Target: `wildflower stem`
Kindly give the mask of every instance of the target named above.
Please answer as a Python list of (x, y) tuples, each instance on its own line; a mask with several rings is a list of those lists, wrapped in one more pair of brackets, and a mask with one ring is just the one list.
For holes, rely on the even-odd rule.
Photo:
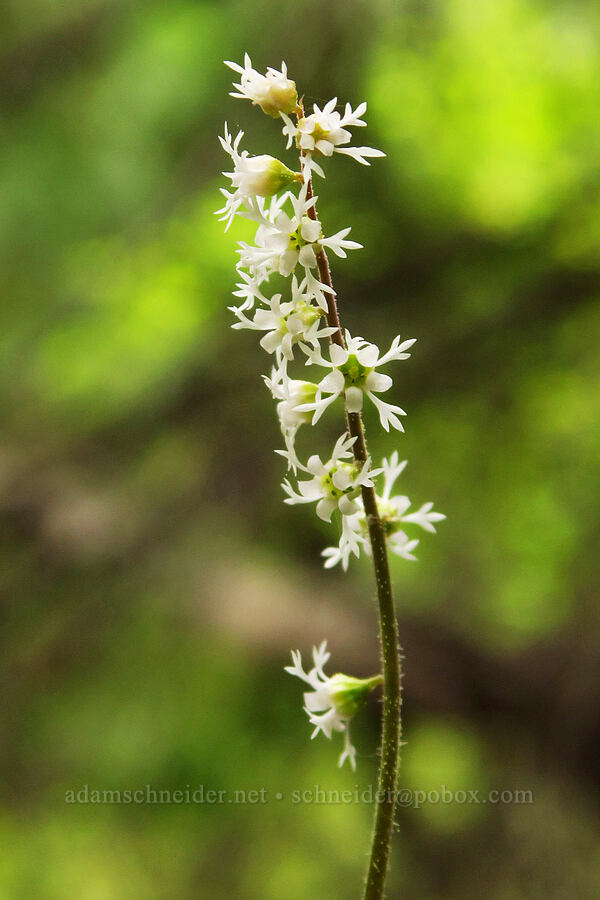
[[(393, 598), (385, 532), (379, 515), (374, 487), (363, 486), (361, 490), (368, 526), (378, 599), (380, 636), (384, 679), (383, 717), (377, 801), (369, 867), (365, 887), (364, 900), (380, 900), (384, 895), (384, 887), (388, 866), (393, 828), (399, 763), (399, 752), (401, 732), (401, 663), (398, 630)], [(326, 293), (328, 325), (336, 329), (329, 339), (344, 348), (345, 343), (339, 317), (329, 264), (324, 249), (316, 255), (321, 282), (332, 289)], [(355, 440), (353, 450), (356, 461), (362, 465), (368, 457), (364, 428), (360, 413), (346, 413), (348, 432)], [(307, 184), (307, 200), (313, 197), (311, 178)], [(313, 204), (307, 214), (316, 222), (317, 214)], [(302, 118), (303, 110), (299, 103), (298, 118)]]

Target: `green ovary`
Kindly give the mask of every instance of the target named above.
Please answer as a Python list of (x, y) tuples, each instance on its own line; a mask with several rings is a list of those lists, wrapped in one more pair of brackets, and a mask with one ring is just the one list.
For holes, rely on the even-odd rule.
[[(307, 241), (302, 237), (301, 230), (303, 225), (307, 223), (313, 223), (309, 216), (303, 216), (300, 224), (296, 230), (288, 235), (289, 241), (289, 249), (300, 251), (305, 245), (312, 242)], [(320, 230), (320, 237), (322, 237), (322, 233)]]
[(390, 536), (400, 530), (401, 526), (398, 516), (397, 509), (390, 502), (377, 497), (377, 506), (379, 514), (386, 536)]
[(307, 243), (302, 237), (300, 231), (301, 227), (300, 225), (296, 231), (288, 235), (289, 241), (289, 248), (297, 251), (301, 250)]
[(318, 319), (324, 316), (325, 314), (323, 310), (305, 301), (300, 301), (296, 306), (295, 313), (302, 321), (304, 325), (308, 327), (314, 323)]
[(383, 682), (382, 676), (378, 675), (368, 679), (359, 679), (339, 673), (331, 678), (331, 696), (334, 704), (339, 714), (347, 718), (353, 717), (363, 704), (369, 692), (374, 689)]
[(350, 354), (346, 363), (339, 367), (339, 371), (344, 375), (345, 383), (345, 387), (363, 387), (367, 377), (373, 370), (372, 368), (363, 366), (358, 360), (355, 354)]
[(350, 464), (341, 463), (339, 466), (331, 468), (328, 473), (321, 478), (320, 482), (325, 494), (334, 499), (338, 499), (345, 494), (350, 494), (358, 490), (351, 486), (344, 490), (337, 489), (332, 480), (335, 473), (340, 469), (345, 469), (353, 478), (355, 474), (355, 467)]

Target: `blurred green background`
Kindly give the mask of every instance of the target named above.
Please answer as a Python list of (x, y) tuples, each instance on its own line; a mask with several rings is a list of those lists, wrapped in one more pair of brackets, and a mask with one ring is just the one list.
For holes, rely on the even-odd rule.
[[(398, 449), (410, 461), (401, 486), (419, 504), (433, 498), (448, 517), (435, 538), (424, 535), (417, 564), (393, 561), (406, 670), (402, 785), (410, 790), (531, 790), (533, 804), (436, 804), (400, 809), (390, 885), (391, 898), (596, 898), (600, 891), (599, 762), (600, 714), (599, 569), (600, 411), (600, 7), (591, 0), (449, 0), (445, 2), (213, 3), (147, 0), (7, 0), (2, 9), (0, 76), (2, 189), (0, 215), (3, 440), (0, 450), (3, 609), (0, 854), (0, 898), (296, 900), (356, 898), (366, 860), (372, 811), (368, 804), (293, 804), (292, 790), (365, 788), (374, 781), (380, 709), (376, 697), (356, 722), (359, 771), (336, 770), (338, 744), (310, 740), (298, 684), (282, 672), (291, 649), (329, 638), (334, 668), (365, 676), (378, 668), (375, 607), (368, 559), (342, 572), (324, 573), (318, 553), (330, 535), (309, 509), (282, 506), (279, 426), (258, 373), (266, 366), (253, 334), (229, 329), (237, 227), (225, 236), (214, 215), (226, 160), (216, 141), (224, 123), (244, 128), (249, 151), (283, 154), (278, 125), (247, 104), (229, 98), (231, 75), (221, 62), (249, 53), (260, 70), (285, 58), (307, 101), (368, 99), (368, 128), (358, 139), (388, 152), (368, 170), (338, 156), (318, 186), (321, 215), (329, 232), (349, 224), (366, 249), (333, 266), (345, 325), (384, 345), (397, 332), (418, 338), (411, 361), (397, 368), (394, 399), (408, 410), (405, 435), (381, 436), (367, 415), (374, 455)], [(265, 789), (268, 803), (252, 804), (103, 805), (65, 804), (65, 791), (91, 789)], [(324, 451), (341, 428), (333, 413), (317, 433)]]

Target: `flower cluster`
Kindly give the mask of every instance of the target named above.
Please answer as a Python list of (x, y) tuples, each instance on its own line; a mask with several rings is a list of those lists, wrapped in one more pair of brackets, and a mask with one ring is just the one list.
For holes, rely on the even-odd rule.
[[(366, 103), (338, 110), (337, 97), (306, 114), (285, 65), (260, 74), (246, 54), (243, 65), (226, 62), (240, 77), (232, 96), (248, 100), (268, 115), (282, 120), (288, 150), (295, 145), (300, 161), (291, 167), (269, 155), (252, 156), (242, 147), (243, 131), (233, 137), (226, 124), (220, 143), (232, 162), (229, 188), (220, 189), (226, 203), (218, 212), (228, 229), (236, 215), (256, 225), (253, 242), (239, 241), (235, 306), (229, 307), (235, 318), (233, 328), (260, 332), (260, 345), (272, 359), (271, 372), (263, 378), (274, 399), (285, 446), (279, 453), (287, 462), (288, 473), (282, 484), (287, 504), (315, 503), (316, 515), (338, 525), (339, 543), (323, 551), (326, 569), (340, 563), (346, 570), (351, 556), (371, 553), (369, 517), (365, 513), (364, 497), (369, 497), (371, 514), (375, 504), (389, 550), (410, 561), (418, 542), (404, 531), (411, 525), (432, 532), (443, 517), (429, 502), (413, 513), (407, 496), (392, 496), (394, 482), (406, 464), (398, 462), (397, 451), (377, 469), (366, 451), (359, 418), (366, 400), (373, 405), (383, 429), (403, 432), (404, 409), (381, 397), (393, 388), (392, 376), (381, 369), (409, 358), (414, 339), (395, 338), (383, 354), (374, 343), (340, 330), (326, 252), (342, 258), (362, 245), (349, 238), (349, 226), (329, 235), (318, 217), (311, 175), (326, 176), (321, 164), (338, 153), (364, 165), (385, 154), (368, 146), (351, 146), (353, 129), (365, 127)], [(332, 730), (346, 731), (346, 743), (342, 758), (354, 763), (354, 749), (349, 741), (347, 724), (350, 717), (349, 690), (365, 693), (364, 682), (339, 675), (328, 678), (322, 668), (329, 655), (323, 645), (313, 653), (314, 668), (306, 675), (298, 652), (289, 671), (310, 684), (315, 693), (305, 695), (305, 707), (315, 728), (330, 737)], [(301, 426), (316, 426), (325, 412), (337, 402), (347, 417), (348, 427), (328, 455), (312, 454), (304, 464), (295, 447)], [(305, 380), (294, 368), (317, 370), (314, 380)]]

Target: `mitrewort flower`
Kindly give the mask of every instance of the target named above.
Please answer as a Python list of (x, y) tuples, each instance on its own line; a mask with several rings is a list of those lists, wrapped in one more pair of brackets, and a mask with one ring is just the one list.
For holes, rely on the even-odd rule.
[[(317, 502), (316, 513), (323, 520), (330, 521), (332, 513), (338, 509), (343, 516), (353, 515), (359, 508), (356, 501), (360, 494), (361, 487), (373, 487), (372, 479), (383, 470), (372, 470), (370, 457), (361, 465), (353, 461), (348, 462), (352, 457), (351, 448), (357, 438), (343, 434), (336, 443), (331, 458), (323, 464), (319, 455), (312, 455), (305, 466), (296, 462), (301, 470), (313, 476), (310, 480), (298, 482), (298, 492), (294, 491), (287, 479), (281, 484), (288, 495), (284, 502), (290, 504)], [(286, 451), (281, 451), (281, 455), (287, 456)]]
[(295, 173), (277, 159), (268, 155), (250, 156), (246, 150), (239, 153), (238, 148), (244, 132), (240, 130), (233, 142), (225, 122), (224, 136), (219, 138), (223, 148), (231, 157), (234, 164), (234, 172), (222, 172), (225, 176), (230, 178), (236, 192), (230, 192), (222, 187), (221, 192), (226, 199), (225, 206), (215, 214), (221, 215), (220, 221), (227, 221), (226, 230), (228, 229), (236, 213), (243, 202), (259, 197), (266, 197), (276, 194), (293, 183), (302, 180), (302, 173)]
[[(406, 467), (407, 461), (400, 461), (396, 450), (389, 460), (384, 459), (379, 473), (383, 473), (384, 485), (382, 494), (377, 496), (377, 507), (391, 552), (407, 560), (415, 561), (414, 551), (419, 543), (419, 539), (410, 539), (403, 529), (404, 524), (417, 525), (427, 532), (436, 533), (435, 524), (445, 519), (445, 515), (433, 510), (433, 503), (429, 502), (420, 507), (416, 512), (408, 513), (411, 503), (410, 499), (403, 495), (392, 496), (392, 490), (396, 480)], [(357, 498), (359, 510), (352, 515), (343, 519), (341, 539), (338, 546), (327, 548), (322, 554), (325, 558), (325, 567), (329, 569), (341, 561), (343, 569), (347, 571), (350, 555), (359, 556), (361, 549), (369, 556), (371, 552), (366, 516), (361, 498)]]
[(292, 114), (296, 109), (298, 100), (295, 82), (288, 78), (286, 64), (282, 62), (281, 71), (269, 67), (264, 75), (253, 68), (250, 56), (246, 52), (243, 67), (234, 62), (225, 61), (225, 65), (241, 75), (240, 83), (232, 85), (238, 90), (229, 94), (235, 98), (248, 99), (273, 118), (277, 118), (281, 114)]
[(303, 680), (313, 690), (304, 693), (304, 709), (308, 716), (311, 724), (315, 726), (311, 739), (321, 732), (330, 740), (334, 731), (344, 732), (344, 748), (338, 762), (340, 768), (347, 758), (352, 768), (356, 771), (356, 750), (350, 741), (349, 722), (364, 703), (369, 692), (374, 689), (383, 682), (383, 677), (378, 675), (368, 679), (360, 679), (339, 673), (329, 677), (324, 673), (323, 668), (330, 657), (325, 640), (319, 647), (313, 647), (313, 667), (307, 674), (304, 670), (300, 651), (292, 651), (292, 666), (285, 666), (285, 671)]
[(300, 380), (290, 379), (285, 371), (285, 366), (280, 364), (278, 369), (272, 368), (271, 377), (262, 376), (274, 399), (279, 401), (276, 407), (281, 429), (286, 445), (286, 451), (276, 450), (275, 452), (285, 457), (290, 468), (296, 473), (301, 464), (295, 452), (295, 439), (298, 429), (304, 424), (310, 424), (312, 414), (296, 410), (298, 405), (314, 401), (317, 387), (314, 383)]
[(320, 381), (314, 404), (303, 406), (302, 411), (314, 410), (313, 425), (317, 422), (327, 407), (344, 393), (347, 412), (356, 413), (362, 410), (365, 393), (377, 408), (382, 426), (389, 432), (390, 425), (400, 431), (404, 430), (398, 416), (407, 414), (399, 407), (385, 402), (375, 395), (387, 391), (394, 381), (388, 376), (375, 370), (393, 360), (403, 360), (411, 357), (407, 350), (414, 344), (416, 339), (401, 341), (400, 335), (394, 339), (387, 353), (381, 356), (379, 348), (360, 337), (353, 337), (346, 331), (346, 349), (332, 343), (329, 349), (330, 360), (325, 359), (318, 348), (301, 345), (307, 356), (307, 364), (315, 364), (332, 370)]
[(325, 313), (321, 308), (311, 303), (311, 297), (307, 292), (307, 282), (306, 277), (300, 284), (294, 275), (291, 289), (292, 297), (290, 301), (281, 303), (281, 294), (276, 294), (269, 300), (264, 301), (268, 308), (257, 308), (253, 319), (248, 318), (243, 308), (229, 307), (240, 320), (231, 327), (235, 329), (242, 328), (268, 332), (259, 343), (267, 353), (276, 353), (279, 363), (282, 358), (293, 360), (293, 348), (300, 340), (316, 348), (321, 338), (327, 338), (337, 330), (333, 327), (321, 327)]
[[(240, 263), (253, 274), (265, 277), (274, 272), (278, 272), (285, 277), (289, 276), (299, 263), (305, 270), (306, 276), (310, 277), (310, 268), (317, 268), (317, 254), (324, 248), (331, 249), (338, 257), (346, 257), (347, 249), (360, 249), (363, 245), (346, 239), (350, 231), (348, 227), (329, 237), (324, 237), (320, 223), (309, 215), (309, 211), (313, 208), (317, 197), (307, 198), (308, 186), (305, 182), (297, 197), (288, 192), (267, 211), (262, 204), (254, 204), (243, 216), (259, 222), (254, 246), (243, 242), (239, 243)], [(293, 216), (289, 215), (280, 208), (288, 199), (293, 208)], [(330, 290), (326, 285), (320, 284), (320, 292)], [(310, 278), (309, 286), (314, 289), (314, 278)], [(320, 304), (326, 309), (326, 301)]]
[[(384, 157), (385, 153), (372, 147), (349, 147), (341, 146), (350, 143), (352, 135), (347, 129), (353, 127), (365, 127), (366, 123), (361, 118), (367, 110), (367, 103), (362, 103), (353, 111), (350, 104), (346, 104), (343, 116), (336, 110), (337, 98), (333, 98), (321, 109), (315, 103), (313, 113), (300, 119), (296, 125), (287, 115), (281, 114), (285, 122), (283, 133), (288, 139), (288, 150), (294, 141), (301, 151), (310, 157), (319, 156), (331, 157), (334, 152), (350, 156), (363, 165), (370, 165), (367, 158)], [(323, 176), (323, 171), (311, 161), (309, 168)]]
[(311, 414), (298, 411), (298, 406), (314, 399), (317, 389), (317, 385), (311, 382), (283, 377), (281, 366), (279, 369), (273, 369), (270, 378), (263, 377), (274, 399), (280, 400), (277, 404), (277, 411), (281, 426), (284, 431), (296, 430), (303, 424), (310, 424)]

